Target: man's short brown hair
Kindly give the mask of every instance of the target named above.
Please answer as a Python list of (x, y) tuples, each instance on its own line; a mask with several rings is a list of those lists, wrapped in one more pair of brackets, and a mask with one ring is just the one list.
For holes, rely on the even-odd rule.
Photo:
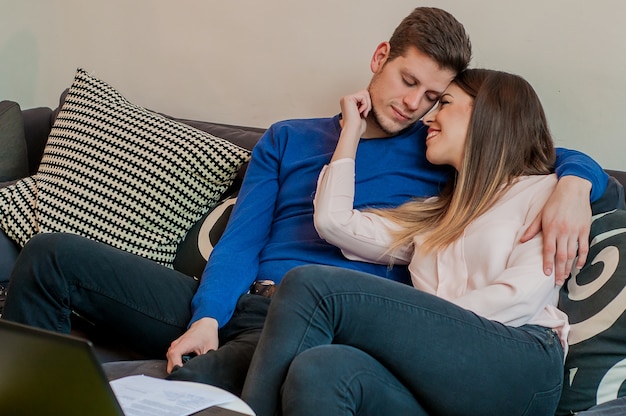
[(466, 69), (471, 59), (471, 43), (462, 24), (449, 13), (439, 8), (423, 7), (417, 7), (406, 17), (405, 17), (395, 30), (389, 42), (391, 46), (389, 61), (399, 56), (403, 56), (409, 47), (413, 46), (437, 62), (442, 69), (449, 69), (459, 73)]

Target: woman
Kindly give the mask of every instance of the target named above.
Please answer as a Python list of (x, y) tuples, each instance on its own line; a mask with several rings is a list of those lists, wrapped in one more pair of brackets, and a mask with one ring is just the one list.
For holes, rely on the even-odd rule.
[(522, 245), (520, 238), (557, 183), (552, 171), (554, 150), (543, 109), (532, 87), (519, 76), (488, 70), (469, 70), (459, 75), (443, 94), (436, 108), (425, 116), (427, 157), (434, 164), (451, 164), (458, 172), (456, 180), (438, 198), (410, 202), (396, 209), (360, 212), (353, 209), (354, 157), (371, 105), (366, 91), (342, 98), (343, 129), (332, 162), (321, 172), (316, 197), (316, 226), (321, 236), (342, 249), (347, 258), (384, 263), (407, 263), (416, 289), (358, 272), (323, 266), (306, 266), (292, 271), (284, 278), (272, 304), (242, 395), (258, 415), (294, 414), (537, 415), (553, 415), (561, 392), (568, 325), (566, 316), (556, 308), (559, 287), (542, 271), (542, 239), (540, 235)]

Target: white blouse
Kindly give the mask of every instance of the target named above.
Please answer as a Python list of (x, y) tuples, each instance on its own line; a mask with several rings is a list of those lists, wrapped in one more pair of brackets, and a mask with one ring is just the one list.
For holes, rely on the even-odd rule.
[(486, 318), (511, 326), (531, 324), (552, 328), (558, 333), (565, 350), (569, 327), (567, 316), (556, 307), (560, 287), (554, 285), (554, 274), (546, 276), (543, 271), (543, 236), (539, 234), (524, 244), (519, 243), (521, 236), (543, 207), (556, 186), (556, 175), (521, 176), (490, 209), (470, 224), (459, 239), (443, 249), (424, 253), (419, 247), (424, 238), (418, 234), (413, 240), (414, 246), (407, 246), (391, 254), (387, 252), (392, 242), (389, 230), (397, 229), (398, 225), (373, 213), (353, 209), (354, 193), (354, 159), (341, 159), (324, 167), (319, 177), (314, 204), (315, 208), (314, 221), (319, 235), (328, 242), (340, 248), (348, 259), (386, 264), (393, 260), (394, 264), (408, 264), (414, 287), (447, 300)]

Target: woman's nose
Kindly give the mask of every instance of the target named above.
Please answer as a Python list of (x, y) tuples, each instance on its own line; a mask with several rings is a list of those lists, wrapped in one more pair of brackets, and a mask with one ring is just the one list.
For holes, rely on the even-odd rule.
[(433, 107), (430, 111), (423, 116), (422, 120), (424, 124), (429, 125), (434, 121), (438, 112), (438, 111), (437, 107)]

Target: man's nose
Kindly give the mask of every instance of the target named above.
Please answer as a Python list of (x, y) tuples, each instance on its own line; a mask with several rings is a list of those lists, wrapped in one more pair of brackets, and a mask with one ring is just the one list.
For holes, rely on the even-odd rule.
[(415, 111), (419, 109), (420, 104), (424, 97), (424, 92), (420, 91), (414, 91), (406, 95), (404, 99), (406, 105), (409, 110)]

